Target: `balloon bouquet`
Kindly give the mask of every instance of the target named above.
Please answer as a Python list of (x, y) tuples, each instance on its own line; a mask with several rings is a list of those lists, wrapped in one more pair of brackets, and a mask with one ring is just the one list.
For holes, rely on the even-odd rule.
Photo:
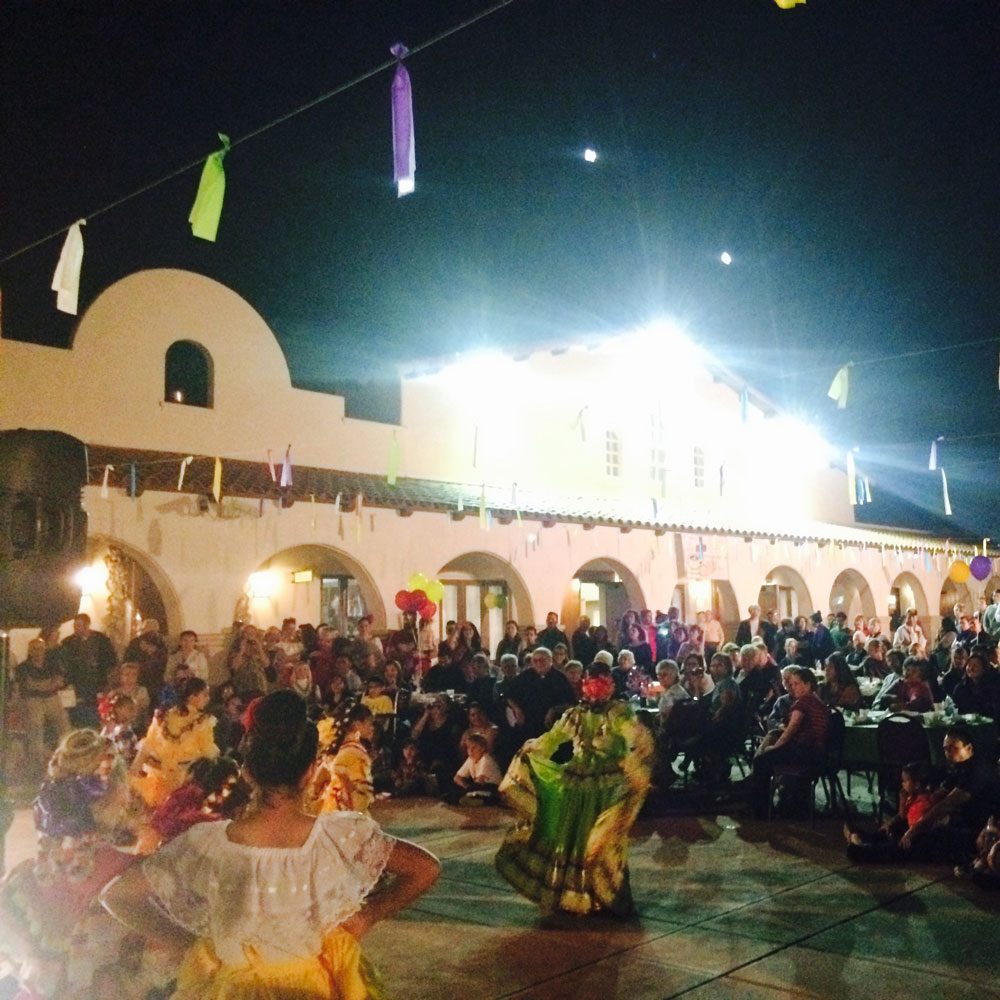
[(437, 637), (431, 624), (444, 594), (444, 585), (438, 580), (429, 578), (422, 573), (417, 572), (408, 577), (408, 590), (400, 590), (395, 597), (395, 604), (403, 613), (403, 629), (413, 629), (416, 644), (420, 676), (424, 675), (431, 665), (431, 657), (436, 649)]

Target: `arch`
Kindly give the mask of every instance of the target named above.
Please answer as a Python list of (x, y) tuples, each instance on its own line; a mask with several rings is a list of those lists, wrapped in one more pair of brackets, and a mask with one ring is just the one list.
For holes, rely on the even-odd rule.
[(863, 614), (867, 620), (877, 615), (874, 597), (867, 581), (861, 573), (853, 569), (847, 569), (838, 574), (831, 589), (828, 608), (832, 612), (846, 612), (848, 622), (852, 622), (856, 614)]
[(97, 534), (87, 539), (87, 565), (83, 573), (84, 582), (80, 608), (94, 619), (95, 625), (105, 631), (114, 642), (124, 645), (132, 638), (132, 622), (127, 617), (155, 618), (159, 622), (161, 635), (166, 637), (180, 631), (184, 626), (181, 601), (170, 579), (160, 566), (147, 553), (112, 536)]
[(982, 593), (989, 600), (991, 600), (993, 595), (996, 590), (1000, 589), (1000, 574), (994, 574), (985, 582)]
[(214, 381), (214, 366), (212, 356), (204, 346), (192, 340), (179, 340), (169, 346), (164, 356), (164, 400), (171, 403), (208, 408), (213, 407)]
[[(645, 598), (637, 578), (629, 568), (617, 560), (607, 557), (600, 557), (590, 560), (579, 567), (569, 582), (563, 599), (562, 622), (568, 626), (577, 622), (580, 616), (589, 610), (593, 623), (604, 625), (613, 633), (616, 620), (620, 620), (626, 609), (642, 609), (646, 607)], [(585, 584), (594, 586), (593, 601), (587, 601), (588, 589)]]
[[(374, 630), (385, 630), (387, 623), (385, 606), (375, 580), (363, 565), (340, 549), (324, 544), (304, 544), (280, 550), (261, 563), (248, 582), (248, 610), (255, 623), (269, 625), (285, 617), (295, 617), (302, 621), (331, 623), (344, 632), (362, 616), (371, 615)], [(292, 573), (312, 574), (301, 583), (293, 581)]]
[(939, 612), (942, 617), (953, 615), (953, 610), (956, 604), (961, 604), (966, 614), (973, 614), (978, 606), (973, 600), (971, 592), (965, 583), (956, 583), (946, 576), (942, 586), (939, 603)]
[(713, 610), (717, 615), (727, 635), (733, 634), (741, 618), (739, 606), (734, 589), (728, 580), (712, 580)]
[(915, 575), (909, 572), (901, 572), (893, 581), (890, 588), (890, 594), (897, 598), (895, 610), (900, 614), (904, 614), (910, 608), (915, 608), (922, 619), (929, 615), (929, 607), (923, 587)]
[[(442, 620), (449, 617), (463, 618), (476, 624), (486, 648), (495, 648), (503, 634), (504, 620), (516, 619), (522, 626), (535, 623), (531, 598), (524, 580), (511, 563), (489, 552), (475, 551), (460, 555), (451, 560), (438, 571), (438, 577), (445, 586)], [(503, 594), (508, 602), (500, 607), (486, 607), (483, 600), (487, 593)]]
[(812, 600), (805, 580), (798, 571), (788, 565), (780, 565), (771, 569), (766, 576), (758, 594), (757, 602), (765, 615), (772, 609), (777, 610), (780, 618), (791, 617), (810, 614), (813, 608)]

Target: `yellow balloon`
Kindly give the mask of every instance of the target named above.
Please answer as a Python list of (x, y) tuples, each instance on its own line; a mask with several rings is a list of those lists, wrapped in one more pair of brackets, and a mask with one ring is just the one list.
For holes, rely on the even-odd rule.
[(430, 580), (423, 589), (427, 595), (428, 599), (434, 603), (438, 603), (442, 600), (444, 592), (444, 585), (438, 580)]
[(970, 573), (970, 568), (967, 562), (959, 560), (953, 563), (949, 570), (949, 578), (956, 583), (963, 583), (969, 579)]
[(407, 589), (411, 592), (415, 590), (423, 590), (426, 594), (426, 589), (429, 582), (427, 577), (422, 573), (416, 572), (409, 577)]
[(492, 593), (487, 593), (483, 599), (484, 607), (493, 609), (496, 605), (496, 595)]

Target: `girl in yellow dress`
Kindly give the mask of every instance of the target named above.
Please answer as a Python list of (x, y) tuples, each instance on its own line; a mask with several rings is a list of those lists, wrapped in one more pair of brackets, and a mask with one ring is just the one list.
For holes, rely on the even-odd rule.
[(189, 765), (199, 758), (213, 758), (220, 754), (214, 740), (215, 717), (205, 712), (210, 696), (205, 680), (192, 677), (182, 681), (178, 687), (178, 703), (165, 711), (158, 710), (143, 740), (131, 769), (132, 785), (149, 808), (155, 809), (186, 781)]
[(427, 890), (439, 875), (439, 862), (420, 847), (386, 836), (369, 817), (343, 811), (313, 817), (301, 810), (302, 794), (312, 776), (319, 736), (300, 698), (288, 690), (268, 694), (254, 707), (246, 741), (245, 768), (257, 787), (260, 809), (236, 821), (195, 825), (110, 884), (101, 895), (105, 908), (133, 930), (177, 951), (179, 967), (175, 1000), (370, 1000), (374, 992), (372, 975), (357, 943), (373, 924), (394, 914)]
[(337, 810), (367, 813), (374, 798), (372, 771), (373, 759), (369, 749), (375, 736), (375, 724), (373, 712), (366, 706), (359, 704), (352, 709), (348, 717), (344, 739), (335, 755), (320, 757), (311, 789), (311, 794), (321, 813)]

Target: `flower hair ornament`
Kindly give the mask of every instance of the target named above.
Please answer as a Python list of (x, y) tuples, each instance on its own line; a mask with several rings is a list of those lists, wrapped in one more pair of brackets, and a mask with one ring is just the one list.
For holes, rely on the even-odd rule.
[(609, 676), (605, 674), (585, 678), (582, 683), (583, 700), (593, 704), (603, 703), (611, 699), (615, 691), (614, 680)]

